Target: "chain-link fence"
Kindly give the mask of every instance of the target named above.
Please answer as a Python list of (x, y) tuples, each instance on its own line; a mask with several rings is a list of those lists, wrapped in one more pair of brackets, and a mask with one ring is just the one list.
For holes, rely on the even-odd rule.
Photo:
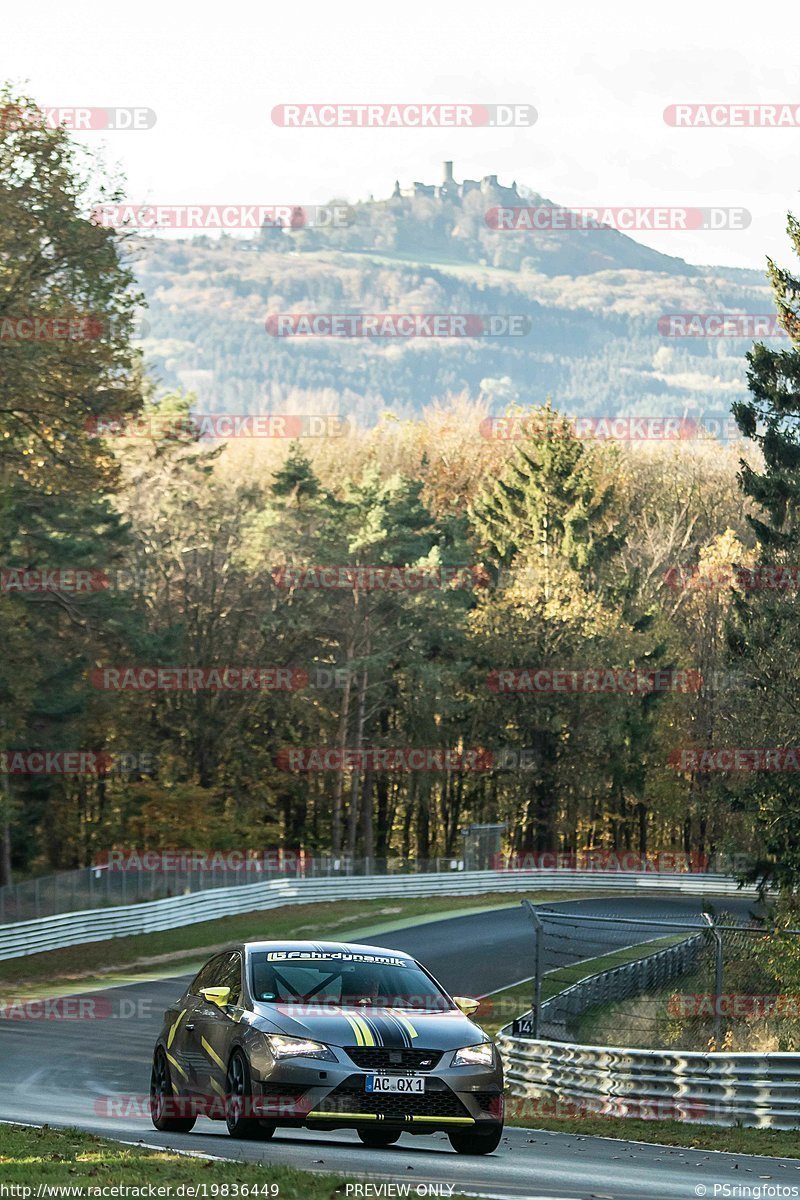
[(329, 877), (464, 871), (464, 859), (451, 857), (426, 860), (414, 859), (362, 859), (268, 854), (248, 858), (235, 852), (219, 851), (197, 856), (156, 851), (138, 856), (138, 862), (129, 855), (116, 862), (110, 854), (110, 862), (94, 867), (58, 873), (0, 887), (0, 925), (82, 910), (143, 902), (218, 888), (252, 884), (272, 879), (320, 879)]
[[(620, 909), (603, 913), (558, 912), (526, 903), (532, 920), (532, 977), (527, 987), (532, 1001), (529, 1011), (514, 1021), (515, 1033), (597, 1046), (697, 1051), (792, 1052), (800, 1049), (800, 930), (769, 928), (755, 902), (724, 900), (704, 914), (675, 920), (645, 904), (637, 917)], [(522, 1013), (520, 990), (504, 1004)]]
[(678, 852), (645, 856), (607, 852), (588, 852), (580, 854), (505, 855), (498, 850), (504, 825), (473, 825), (463, 830), (458, 854), (433, 858), (356, 858), (345, 855), (309, 855), (304, 852), (280, 849), (239, 851), (235, 850), (181, 851), (163, 850), (103, 852), (94, 866), (36, 877), (0, 887), (0, 925), (71, 912), (136, 903), (275, 879), (317, 879), (345, 876), (365, 876), (491, 870), (513, 873), (520, 881), (520, 887), (535, 883), (541, 872), (563, 874), (565, 880), (588, 871), (599, 876), (647, 875), (656, 886), (660, 876), (691, 874), (696, 878), (716, 876), (736, 877), (745, 865), (743, 856), (717, 855), (700, 863)]

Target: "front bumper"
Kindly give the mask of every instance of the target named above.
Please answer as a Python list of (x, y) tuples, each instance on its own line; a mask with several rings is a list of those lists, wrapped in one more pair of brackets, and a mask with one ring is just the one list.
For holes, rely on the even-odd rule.
[(379, 1123), (418, 1133), (503, 1124), (503, 1077), (499, 1060), (490, 1068), (448, 1067), (453, 1051), (444, 1052), (436, 1069), (417, 1072), (425, 1077), (425, 1091), (421, 1093), (370, 1093), (365, 1089), (368, 1074), (408, 1075), (407, 1071), (386, 1069), (377, 1071), (361, 1068), (351, 1060), (344, 1049), (332, 1047), (340, 1062), (316, 1062), (299, 1058), (276, 1062), (265, 1072), (252, 1065), (254, 1115), (281, 1125), (301, 1125), (326, 1129)]

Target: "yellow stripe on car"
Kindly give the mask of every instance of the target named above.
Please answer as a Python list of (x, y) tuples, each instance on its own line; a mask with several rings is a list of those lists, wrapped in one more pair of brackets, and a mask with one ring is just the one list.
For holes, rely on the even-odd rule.
[(350, 1025), (356, 1039), (357, 1046), (363, 1046), (364, 1044), (363, 1035), (359, 1026), (356, 1021), (355, 1017), (352, 1017), (350, 1014), (345, 1013), (343, 1014)]
[(476, 1124), (476, 1119), (469, 1117), (455, 1117), (423, 1116), (418, 1116), (412, 1115), (411, 1118), (414, 1122), (420, 1122), (454, 1124)]
[(174, 1056), (173, 1056), (167, 1052), (166, 1056), (171, 1065), (175, 1067), (185, 1079), (188, 1079), (188, 1074)]
[(221, 1058), (216, 1053), (212, 1047), (205, 1038), (201, 1038), (201, 1045), (213, 1062), (223, 1070), (225, 1070), (225, 1065)]
[(398, 1011), (392, 1009), (389, 1010), (394, 1018), (402, 1025), (406, 1028), (411, 1038), (413, 1039), (419, 1036), (418, 1032), (411, 1022), (411, 1021)]
[[(361, 1122), (366, 1121), (385, 1120), (385, 1114), (377, 1114), (337, 1111), (333, 1112), (317, 1111), (310, 1111), (306, 1116), (306, 1120), (332, 1120), (349, 1119)], [(406, 1114), (394, 1120), (404, 1123), (432, 1123), (441, 1124), (472, 1125), (476, 1124), (476, 1119), (469, 1117), (456, 1117), (422, 1116)]]
[(216, 1091), (218, 1095), (225, 1099), (226, 1092), (219, 1083), (213, 1078), (211, 1078), (210, 1083), (211, 1087)]
[(377, 1120), (378, 1118), (375, 1114), (365, 1113), (343, 1112), (334, 1112), (312, 1111), (307, 1114), (306, 1119), (325, 1119), (329, 1120), (333, 1118), (337, 1120), (341, 1118), (348, 1119), (356, 1119), (360, 1121)]
[(173, 1041), (179, 1025), (186, 1014), (187, 1009), (182, 1009), (176, 1020), (171, 1027), (168, 1037), (167, 1044), (167, 1048), (171, 1047)]
[(377, 1045), (375, 1037), (371, 1029), (365, 1020), (359, 1015), (353, 1015), (352, 1020), (358, 1024), (361, 1029), (364, 1040), (363, 1045), (371, 1047)]

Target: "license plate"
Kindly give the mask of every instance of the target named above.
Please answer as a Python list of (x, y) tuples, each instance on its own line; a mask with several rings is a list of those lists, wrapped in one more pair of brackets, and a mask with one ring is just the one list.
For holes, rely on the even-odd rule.
[(416, 1094), (425, 1093), (425, 1078), (420, 1076), (368, 1075), (366, 1075), (366, 1092), (371, 1093), (393, 1093)]

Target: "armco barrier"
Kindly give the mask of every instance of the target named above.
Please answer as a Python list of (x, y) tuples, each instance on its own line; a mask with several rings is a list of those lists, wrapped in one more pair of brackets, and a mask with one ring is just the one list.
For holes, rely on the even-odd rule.
[(617, 1002), (645, 992), (657, 991), (693, 969), (704, 946), (708, 945), (709, 932), (704, 931), (646, 956), (582, 979), (541, 1004), (541, 1034), (548, 1038), (565, 1039), (571, 1035), (570, 1023), (595, 1005)]
[(535, 1039), (512, 1034), (510, 1025), (500, 1032), (497, 1043), (503, 1058), (508, 1089), (523, 1102), (508, 1105), (535, 1125), (537, 1116), (669, 1117), (689, 1123), (794, 1129), (800, 1126), (800, 1053), (712, 1053), (594, 1046), (553, 1039), (566, 1030), (569, 1019), (600, 1003), (607, 1003), (660, 987), (692, 969), (709, 936), (704, 932), (643, 958), (582, 980), (542, 1004), (542, 1029), (551, 1037)]
[[(0, 960), (21, 957), (52, 949), (159, 931), (241, 913), (267, 910), (281, 906), (344, 899), (388, 898), (397, 896), (472, 895), (490, 892), (536, 890), (625, 892), (638, 891), (717, 896), (742, 894), (735, 880), (722, 875), (635, 873), (565, 870), (499, 870), (379, 876), (338, 877), (300, 880), (274, 879), (267, 882), (223, 888), (132, 905), (81, 911), (0, 926)], [(755, 895), (754, 888), (744, 894)]]
[(498, 1039), (511, 1092), (532, 1102), (523, 1108), (534, 1125), (537, 1110), (551, 1114), (632, 1116), (661, 1115), (693, 1123), (793, 1129), (800, 1126), (800, 1053), (715, 1053), (609, 1048), (507, 1036), (504, 1030)]

